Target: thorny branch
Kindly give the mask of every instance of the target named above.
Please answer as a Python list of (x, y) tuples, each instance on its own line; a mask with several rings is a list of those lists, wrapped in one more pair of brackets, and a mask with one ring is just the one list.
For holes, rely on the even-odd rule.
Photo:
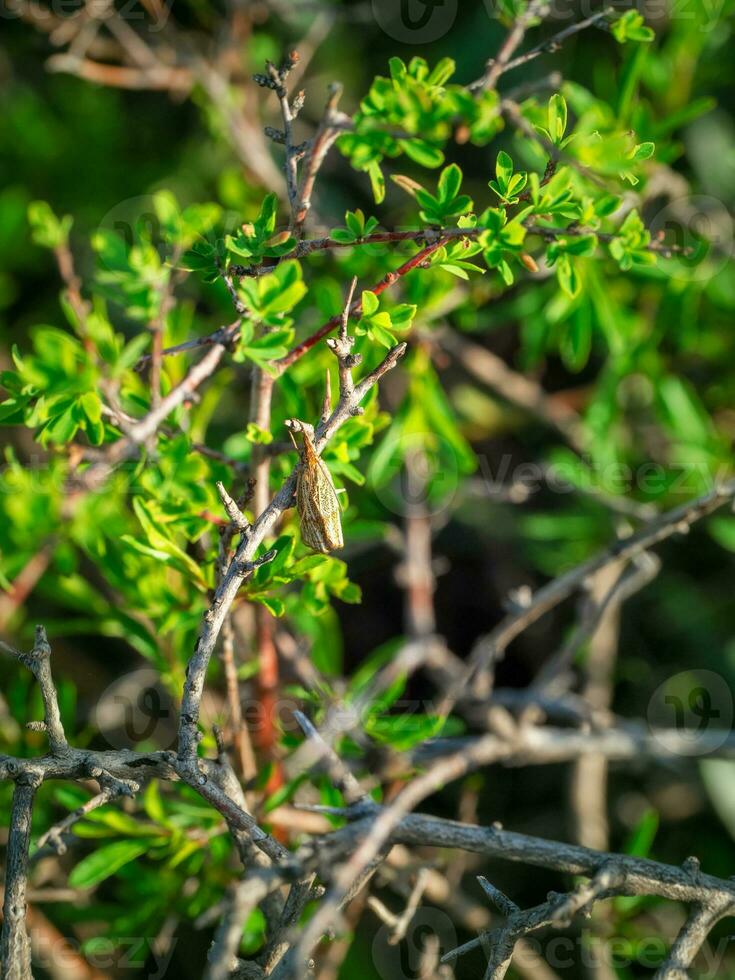
[[(199, 708), (203, 691), (205, 674), (225, 616), (243, 583), (256, 567), (268, 560), (268, 554), (256, 558), (257, 550), (285, 510), (292, 505), (296, 479), (293, 473), (253, 525), (249, 533), (243, 536), (227, 571), (215, 593), (213, 602), (206, 614), (194, 653), (188, 665), (183, 697), (179, 735), (179, 757), (181, 764), (188, 769), (195, 768)], [(390, 351), (379, 366), (356, 385), (349, 396), (341, 398), (331, 416), (315, 428), (315, 448), (319, 454), (330, 438), (355, 412), (370, 388), (388, 371), (393, 368), (405, 351), (406, 345), (402, 344)]]
[(693, 524), (731, 502), (735, 496), (735, 481), (729, 481), (696, 499), (665, 513), (628, 537), (618, 539), (601, 553), (553, 580), (523, 601), (517, 609), (509, 614), (490, 634), (478, 641), (471, 657), (467, 670), (447, 698), (445, 709), (460, 698), (470, 683), (474, 684), (474, 693), (480, 695), (487, 685), (486, 667), (503, 654), (513, 640), (545, 614), (585, 585), (595, 573), (613, 562), (631, 559), (673, 535), (687, 533)]

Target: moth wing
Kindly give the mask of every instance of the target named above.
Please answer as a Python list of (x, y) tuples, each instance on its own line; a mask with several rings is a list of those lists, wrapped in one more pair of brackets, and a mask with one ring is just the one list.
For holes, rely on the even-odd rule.
[(301, 522), (302, 539), (306, 545), (317, 551), (326, 553), (343, 547), (340, 506), (331, 476), (325, 464), (318, 457), (314, 465), (303, 467), (298, 477), (297, 490), (297, 505)]

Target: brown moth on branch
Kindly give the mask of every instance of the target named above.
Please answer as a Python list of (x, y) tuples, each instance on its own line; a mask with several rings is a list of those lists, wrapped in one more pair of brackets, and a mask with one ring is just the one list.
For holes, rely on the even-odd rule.
[[(286, 424), (301, 458), (298, 466), (296, 488), (296, 503), (299, 515), (302, 539), (306, 545), (316, 551), (327, 554), (344, 546), (339, 502), (331, 475), (326, 465), (317, 454), (314, 445), (314, 431), (312, 425), (291, 418)], [(294, 433), (301, 433), (302, 445), (300, 450)]]

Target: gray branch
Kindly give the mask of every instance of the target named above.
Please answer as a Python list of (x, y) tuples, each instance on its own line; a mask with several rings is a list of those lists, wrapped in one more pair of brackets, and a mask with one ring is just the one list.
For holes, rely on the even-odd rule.
[(469, 683), (475, 679), (475, 693), (483, 694), (482, 673), (490, 663), (502, 656), (510, 643), (549, 611), (571, 596), (604, 567), (614, 562), (627, 561), (676, 534), (687, 534), (693, 524), (731, 502), (735, 496), (735, 481), (729, 481), (696, 499), (671, 510), (651, 521), (634, 534), (618, 539), (597, 555), (553, 580), (536, 591), (520, 608), (513, 611), (489, 634), (478, 641), (465, 672), (449, 693), (443, 707), (445, 713), (462, 696)]
[[(242, 540), (228, 569), (216, 591), (212, 604), (206, 613), (196, 646), (187, 668), (179, 728), (179, 751), (180, 765), (196, 781), (196, 749), (198, 742), (198, 720), (206, 673), (223, 622), (243, 583), (257, 565), (256, 553), (261, 544), (270, 533), (283, 513), (292, 506), (296, 483), (295, 469)], [(346, 421), (353, 416), (369, 389), (396, 365), (407, 349), (405, 342), (392, 349), (378, 367), (356, 385), (348, 397), (341, 397), (332, 415), (315, 428), (315, 449), (320, 453), (329, 440)]]
[(15, 650), (4, 643), (0, 643), (0, 647), (15, 657), (32, 672), (37, 682), (43, 699), (45, 716), (43, 726), (47, 734), (52, 754), (61, 755), (67, 751), (68, 746), (61, 719), (56, 689), (53, 681), (50, 663), (51, 649), (43, 626), (36, 626), (34, 647), (28, 654)]
[(28, 864), (33, 802), (40, 780), (29, 773), (16, 783), (13, 799), (6, 862), (2, 933), (0, 940), (1, 977), (5, 980), (32, 980), (30, 941), (26, 926)]

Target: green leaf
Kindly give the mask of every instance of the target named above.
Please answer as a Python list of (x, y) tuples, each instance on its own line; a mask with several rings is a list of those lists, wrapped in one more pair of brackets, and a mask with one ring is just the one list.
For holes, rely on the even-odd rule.
[(284, 601), (278, 597), (258, 594), (255, 594), (250, 597), (255, 601), (267, 608), (271, 615), (277, 618), (282, 617), (285, 613), (286, 609)]
[(449, 57), (445, 57), (438, 62), (427, 78), (427, 82), (432, 85), (441, 86), (445, 84), (454, 74), (456, 70), (456, 62)]
[(619, 43), (624, 43), (628, 41), (649, 42), (653, 40), (655, 36), (654, 31), (645, 25), (643, 16), (637, 10), (633, 9), (627, 11), (617, 20), (612, 23), (611, 32)]
[(433, 169), (441, 165), (445, 158), (442, 150), (422, 140), (416, 139), (404, 141), (403, 145), (407, 156), (415, 162), (428, 169)]
[(513, 173), (513, 162), (509, 155), (504, 151), (499, 151), (496, 162), (496, 176), (501, 187), (507, 187), (509, 181)]
[(28, 219), (32, 232), (32, 240), (40, 246), (52, 249), (66, 245), (73, 222), (72, 218), (68, 215), (58, 219), (47, 202), (43, 201), (34, 201), (28, 205)]
[(365, 317), (370, 317), (377, 313), (379, 306), (379, 298), (372, 292), (367, 290), (362, 292), (362, 315)]
[(370, 178), (373, 193), (376, 203), (382, 203), (385, 198), (385, 179), (380, 166), (378, 162), (372, 161), (366, 169)]
[(562, 142), (567, 126), (567, 106), (566, 101), (562, 95), (558, 94), (551, 95), (548, 105), (548, 130), (551, 135), (552, 141), (557, 146)]
[(262, 203), (259, 215), (255, 225), (264, 233), (270, 234), (275, 230), (277, 217), (278, 205), (278, 196), (274, 193), (270, 192), (265, 197)]
[(571, 318), (562, 340), (560, 351), (565, 364), (572, 372), (578, 372), (587, 364), (591, 350), (592, 338), (592, 324), (588, 317), (581, 315), (576, 315)]
[(98, 884), (113, 875), (124, 866), (148, 851), (150, 847), (150, 839), (142, 841), (120, 841), (100, 847), (80, 861), (72, 870), (69, 876), (69, 884), (75, 888), (88, 888)]
[(330, 231), (329, 236), (332, 240), (341, 244), (350, 244), (356, 241), (356, 236), (349, 230), (342, 228), (334, 228)]
[(80, 399), (80, 402), (88, 419), (93, 422), (99, 423), (101, 419), (102, 407), (101, 399), (96, 392), (89, 391), (83, 394)]
[(581, 287), (581, 283), (570, 258), (566, 255), (562, 255), (559, 259), (556, 266), (557, 278), (562, 290), (572, 299), (578, 295)]
[(438, 183), (439, 200), (444, 203), (452, 201), (457, 195), (460, 189), (462, 182), (462, 171), (456, 164), (452, 164), (442, 170)]
[(634, 149), (632, 156), (633, 160), (639, 161), (648, 159), (652, 157), (655, 151), (655, 143), (649, 141), (638, 144)]
[(625, 853), (635, 857), (646, 858), (650, 855), (651, 849), (659, 827), (659, 816), (656, 810), (649, 808), (644, 812), (626, 843), (624, 849)]

